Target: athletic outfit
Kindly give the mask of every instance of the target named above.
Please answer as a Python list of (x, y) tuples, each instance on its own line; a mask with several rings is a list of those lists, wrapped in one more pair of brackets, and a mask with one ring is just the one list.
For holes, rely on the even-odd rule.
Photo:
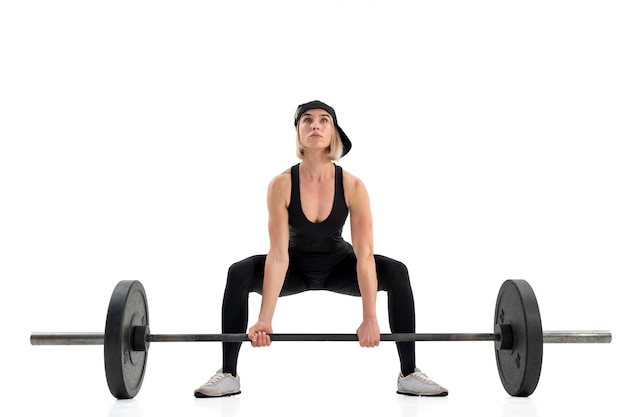
[[(289, 264), (280, 296), (290, 295), (310, 290), (326, 290), (347, 295), (360, 296), (356, 270), (357, 260), (352, 246), (342, 238), (342, 230), (349, 213), (345, 200), (342, 168), (335, 165), (335, 190), (332, 210), (328, 218), (318, 223), (310, 222), (302, 211), (300, 193), (299, 164), (291, 167), (291, 197), (288, 209), (289, 236)], [(222, 333), (246, 333), (248, 321), (248, 296), (250, 292), (262, 293), (266, 255), (256, 255), (236, 263), (229, 267), (222, 309)], [(393, 333), (415, 333), (415, 316), (414, 301), (407, 268), (400, 262), (381, 255), (374, 255), (379, 290), (387, 291), (390, 328)], [(401, 368), (397, 382), (397, 392), (404, 395), (444, 396), (448, 394), (447, 390), (430, 379), (415, 366), (415, 342), (396, 342)], [(223, 343), (223, 366), (204, 384), (193, 392), (196, 398), (222, 397), (240, 394), (240, 379), (236, 371), (241, 342)], [(297, 130), (300, 119), (309, 109), (324, 109), (331, 117), (342, 144), (344, 157), (353, 146), (345, 132), (339, 126), (334, 109), (321, 101), (315, 100), (298, 106), (294, 124)]]
[[(291, 200), (288, 208), (289, 220), (289, 265), (280, 296), (286, 296), (310, 290), (326, 290), (353, 296), (360, 296), (356, 270), (356, 258), (352, 245), (343, 239), (342, 230), (349, 213), (344, 194), (342, 167), (335, 165), (335, 192), (333, 205), (330, 215), (323, 222), (315, 223), (308, 220), (302, 211), (300, 195), (299, 163), (291, 168)], [(266, 255), (254, 255), (234, 264), (229, 268), (222, 309), (222, 333), (245, 333), (248, 325), (248, 296), (251, 291), (262, 295), (263, 278)], [(407, 268), (399, 261), (380, 255), (374, 255), (379, 289), (388, 292), (388, 312), (391, 331), (395, 333), (415, 333), (415, 318), (414, 301)], [(396, 342), (403, 375), (413, 374), (415, 368), (415, 342)], [(237, 375), (237, 362), (241, 342), (225, 342), (223, 346), (223, 372)]]

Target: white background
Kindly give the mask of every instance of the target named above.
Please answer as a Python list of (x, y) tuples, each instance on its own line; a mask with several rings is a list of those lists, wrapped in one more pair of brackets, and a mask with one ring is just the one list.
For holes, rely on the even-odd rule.
[[(621, 288), (626, 274), (626, 120), (626, 8), (621, 1), (320, 1), (192, 2), (5, 1), (0, 7), (0, 264), (3, 361), (0, 376), (1, 415), (244, 415), (295, 412), (299, 415), (378, 413), (455, 415), (472, 410), (488, 415), (600, 415), (622, 410), (624, 317)], [(451, 391), (446, 399), (421, 399), (396, 396), (397, 357), (392, 343), (369, 351), (354, 344), (275, 344), (268, 350), (243, 347), (240, 362), (243, 395), (226, 399), (196, 401), (191, 393), (221, 365), (220, 344), (153, 344), (142, 390), (133, 401), (115, 401), (106, 388), (101, 347), (34, 347), (28, 342), (31, 331), (102, 331), (110, 294), (118, 280), (138, 279), (147, 287), (152, 333), (219, 333), (221, 301), (227, 268), (238, 259), (267, 250), (265, 191), (270, 178), (295, 163), (293, 113), (297, 105), (317, 98), (332, 105), (355, 147), (339, 164), (365, 181), (373, 204), (376, 252), (401, 260), (410, 268), (420, 332), (491, 332), (496, 294), (504, 279), (528, 279), (537, 294), (545, 329), (612, 330), (614, 341), (608, 345), (546, 345), (541, 383), (529, 399), (511, 399), (500, 386), (491, 343), (418, 343), (418, 366)], [(354, 332), (360, 321), (360, 300), (317, 291), (280, 300), (274, 323), (275, 332)], [(379, 294), (379, 319), (384, 333), (388, 331), (385, 292)], [(252, 320), (256, 316), (260, 297), (250, 296)]]

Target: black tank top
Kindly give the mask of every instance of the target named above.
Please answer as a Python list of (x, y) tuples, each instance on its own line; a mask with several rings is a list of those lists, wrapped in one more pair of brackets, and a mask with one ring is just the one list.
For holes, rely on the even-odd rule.
[(289, 243), (289, 249), (291, 260), (291, 266), (296, 266), (309, 273), (316, 275), (326, 273), (352, 250), (351, 245), (342, 238), (342, 231), (349, 212), (344, 195), (342, 167), (335, 165), (335, 189), (333, 206), (329, 215), (326, 219), (318, 223), (311, 222), (304, 215), (301, 204), (299, 177), (299, 163), (291, 168), (291, 197), (288, 209), (290, 238)]

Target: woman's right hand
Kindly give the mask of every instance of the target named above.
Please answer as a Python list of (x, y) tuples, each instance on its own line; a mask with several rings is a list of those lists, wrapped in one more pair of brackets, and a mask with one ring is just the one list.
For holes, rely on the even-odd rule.
[(248, 336), (251, 341), (251, 345), (254, 347), (263, 347), (271, 345), (271, 339), (269, 335), (272, 333), (272, 328), (271, 323), (267, 323), (262, 321), (259, 321), (248, 330)]

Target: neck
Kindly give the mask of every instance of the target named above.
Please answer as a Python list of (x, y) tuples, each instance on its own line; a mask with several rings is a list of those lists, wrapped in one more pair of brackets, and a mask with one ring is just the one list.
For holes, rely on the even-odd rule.
[(300, 175), (317, 180), (325, 179), (330, 177), (334, 177), (334, 165), (332, 161), (326, 156), (323, 158), (304, 158), (300, 164)]

